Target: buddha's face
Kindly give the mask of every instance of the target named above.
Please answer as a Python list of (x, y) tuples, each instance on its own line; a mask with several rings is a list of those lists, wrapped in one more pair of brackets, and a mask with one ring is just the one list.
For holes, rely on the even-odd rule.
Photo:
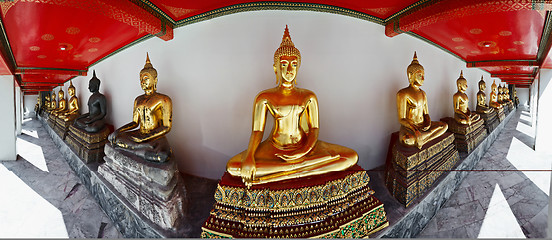
[(496, 85), (492, 85), (491, 87), (491, 91), (495, 93), (497, 92), (497, 86)]
[(458, 91), (463, 92), (465, 92), (467, 89), (467, 81), (463, 79), (462, 80), (458, 80), (457, 85)]
[(485, 82), (480, 82), (479, 85), (479, 90), (481, 91), (485, 91), (486, 87), (486, 86)]
[(290, 84), (295, 80), (297, 73), (298, 65), (298, 61), (297, 56), (281, 56), (280, 59), (279, 66), (275, 66), (277, 75), (281, 76), (283, 82), (281, 83), (286, 83)]
[(60, 90), (58, 94), (60, 100), (64, 98), (64, 92)]
[(53, 100), (55, 100), (55, 93), (53, 91), (51, 98)]
[(97, 81), (89, 81), (89, 86), (88, 88), (90, 92), (95, 92), (99, 90), (99, 82)]
[(74, 96), (75, 94), (75, 89), (73, 88), (68, 88), (68, 92), (69, 96)]
[(147, 72), (145, 72), (140, 75), (140, 81), (141, 87), (145, 92), (148, 95), (154, 92), (157, 81), (157, 79), (152, 76), (151, 73)]
[(423, 85), (425, 79), (424, 78), (424, 70), (422, 69), (418, 69), (408, 74), (409, 80), (412, 85), (418, 86), (418, 87)]

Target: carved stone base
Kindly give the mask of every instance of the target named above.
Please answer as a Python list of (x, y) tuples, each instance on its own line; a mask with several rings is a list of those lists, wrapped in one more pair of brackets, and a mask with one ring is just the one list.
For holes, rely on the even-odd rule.
[(110, 133), (109, 127), (106, 127), (97, 133), (89, 133), (82, 129), (80, 129), (71, 125), (68, 132), (67, 136), (65, 140), (71, 148), (85, 163), (98, 162), (103, 162), (104, 152), (104, 146), (107, 142), (107, 137)]
[(504, 108), (499, 108), (501, 109), (494, 108), (497, 113), (497, 114), (499, 121), (500, 122), (504, 121), (504, 120), (507, 115), (508, 114), (505, 114)]
[(56, 118), (56, 123), (54, 128), (53, 129), (56, 134), (63, 140), (65, 140), (70, 126), (73, 124), (74, 120), (75, 119), (67, 121), (66, 121), (60, 118)]
[(448, 132), (424, 145), (422, 149), (414, 147), (407, 147), (400, 144), (398, 140), (398, 132), (394, 132), (392, 136), (391, 156), (388, 156), (385, 169), (385, 180), (386, 186), (391, 194), (401, 203), (407, 207), (415, 200), (423, 195), (436, 181), (442, 174), (447, 172), (454, 167), (459, 158), (458, 152), (455, 148), (454, 141), (454, 134)]
[(241, 179), (225, 173), (218, 185), (215, 195), (216, 204), (209, 217), (203, 225), (201, 237), (206, 238), (220, 238), (224, 237), (239, 238), (305, 238), (309, 237), (322, 238), (360, 238), (365, 237), (388, 226), (386, 215), (382, 203), (373, 195), (374, 191), (368, 187), (369, 175), (360, 167), (356, 165), (346, 171), (334, 172), (321, 175), (253, 186), (249, 189), (242, 183)]
[(466, 125), (457, 123), (453, 118), (448, 117), (440, 120), (446, 122), (449, 126), (448, 131), (454, 133), (455, 137), (455, 141), (456, 149), (461, 152), (469, 153), (483, 141), (487, 135), (484, 127), (483, 129), (484, 120), (480, 118), (479, 120), (474, 122), (470, 125)]
[(491, 109), (488, 113), (478, 113), (480, 116), (484, 121), (484, 128), (486, 129), (487, 133), (488, 134), (489, 134), (498, 126), (499, 122), (496, 110), (492, 108)]
[(173, 160), (163, 163), (150, 162), (126, 152), (113, 148), (109, 142), (105, 146), (105, 163), (99, 166), (98, 172), (108, 182), (140, 212), (147, 218), (164, 229), (176, 232), (181, 225), (184, 214), (185, 196), (182, 179)]

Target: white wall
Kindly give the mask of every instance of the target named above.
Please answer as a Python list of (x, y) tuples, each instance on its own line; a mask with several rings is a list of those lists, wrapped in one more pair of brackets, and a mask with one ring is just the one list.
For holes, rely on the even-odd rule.
[(517, 94), (517, 98), (518, 96), (520, 106), (525, 105), (529, 106), (529, 88), (516, 88)]
[(552, 121), (552, 110), (550, 107), (552, 104), (552, 84), (550, 83), (552, 78), (552, 69), (541, 69), (540, 71), (538, 104), (537, 121), (537, 133), (535, 141), (535, 150), (539, 152), (547, 153), (552, 154), (552, 149), (549, 147), (552, 146), (552, 140), (550, 140), (550, 136), (552, 133), (552, 125), (550, 124)]
[(15, 106), (15, 97), (14, 93), (15, 91), (14, 80), (13, 76), (9, 75), (10, 76), (0, 76), (0, 102), (3, 104), (0, 104), (0, 110), (4, 115), (6, 117), (0, 118), (0, 161), (12, 160), (16, 160), (16, 147), (15, 143), (16, 137), (16, 126), (15, 121), (16, 117)]
[[(383, 26), (366, 21), (334, 14), (299, 11), (260, 11), (241, 13), (225, 16), (175, 29), (173, 40), (166, 42), (157, 38), (152, 38), (121, 52), (89, 69), (88, 76), (74, 79), (83, 112), (87, 112), (86, 102), (90, 94), (87, 87), (94, 69), (102, 83), (99, 91), (107, 96), (109, 106), (108, 121), (117, 128), (132, 120), (133, 99), (143, 93), (139, 84), (139, 73), (145, 62), (146, 52), (149, 52), (152, 63), (159, 73), (158, 92), (169, 95), (173, 101), (173, 129), (168, 135), (181, 171), (213, 179), (220, 178), (225, 170), (226, 161), (247, 147), (251, 130), (253, 99), (259, 91), (276, 86), (272, 65), (274, 52), (279, 47), (285, 26), (289, 25), (292, 40), (301, 52), (302, 62), (298, 75), (298, 87), (313, 90), (318, 96), (320, 107), (320, 135), (319, 139), (353, 148), (359, 153), (359, 164), (368, 170), (384, 164), (391, 133), (399, 130), (395, 97), (396, 91), (408, 86), (406, 71), (415, 50), (426, 72), (426, 80), (422, 89), (427, 93), (430, 114), (433, 120), (452, 115), (452, 95), (457, 91), (455, 82), (462, 69), (469, 86), (467, 93), (471, 99), (470, 107), (475, 110), (476, 102), (477, 84), (483, 74), (487, 84), (487, 95), (492, 81), (489, 74), (478, 69), (467, 69), (464, 62), (427, 43), (405, 34), (392, 38), (385, 37)], [(270, 131), (272, 125), (267, 125), (266, 132)], [(65, 92), (69, 83), (62, 87)]]
[(37, 102), (37, 99), (38, 95), (24, 95), (23, 101), (24, 103), (24, 113), (29, 114), (34, 114), (34, 109)]

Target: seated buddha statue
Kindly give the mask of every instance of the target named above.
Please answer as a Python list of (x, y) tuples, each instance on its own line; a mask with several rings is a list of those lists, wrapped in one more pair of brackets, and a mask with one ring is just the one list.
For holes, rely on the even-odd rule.
[[(352, 149), (318, 140), (319, 126), (318, 104), (316, 95), (310, 90), (295, 87), (297, 73), (301, 63), (301, 56), (299, 50), (293, 45), (287, 25), (280, 46), (274, 54), (274, 70), (278, 84), (275, 88), (264, 90), (257, 95), (254, 102), (252, 132), (247, 149), (230, 159), (227, 164), (227, 172), (233, 176), (240, 177), (247, 187), (254, 185), (327, 173), (333, 171), (342, 171), (356, 164), (358, 157), (357, 153)], [(268, 112), (274, 117), (274, 127), (267, 139), (262, 142)]]
[(78, 99), (75, 95), (75, 88), (72, 83), (72, 81), (70, 81), (70, 85), (68, 88), (68, 93), (70, 97), (67, 110), (61, 113), (57, 116), (66, 122), (74, 119), (78, 116), (79, 112), (79, 106)]
[(108, 138), (112, 145), (118, 149), (129, 152), (149, 161), (160, 162), (164, 162), (168, 161), (172, 151), (165, 136), (171, 129), (172, 125), (172, 102), (170, 97), (156, 92), (157, 76), (157, 72), (151, 63), (148, 55), (146, 60), (146, 64), (140, 73), (140, 84), (145, 93), (137, 97), (134, 102), (133, 115), (133, 121), (121, 127), (110, 134)]
[(457, 84), (458, 92), (453, 95), (454, 117), (457, 123), (468, 125), (472, 125), (470, 124), (480, 119), (480, 116), (476, 113), (470, 111), (468, 107), (469, 100), (467, 95), (464, 93), (467, 89), (467, 80), (463, 77), (462, 70), (460, 76), (457, 80)]
[(509, 90), (510, 89), (506, 86), (503, 87), (504, 95), (503, 100), (506, 102), (510, 102), (512, 101), (510, 97)]
[(498, 89), (497, 102), (501, 104), (505, 103), (504, 102), (504, 90), (502, 86), (500, 85), (499, 84)]
[(96, 76), (95, 72), (94, 70), (92, 79), (89, 80), (89, 90), (92, 94), (89, 98), (87, 103), (89, 112), (79, 116), (75, 121), (74, 126), (78, 128), (83, 129), (87, 132), (91, 133), (95, 133), (101, 131), (105, 126), (105, 118), (107, 111), (106, 99), (103, 94), (99, 93), (100, 81)]
[(44, 105), (45, 111), (49, 110), (50, 108), (50, 96), (48, 93), (45, 97), (45, 100)]
[(481, 79), (478, 84), (479, 86), (479, 90), (477, 94), (477, 103), (476, 112), (482, 114), (486, 114), (490, 112), (491, 110), (487, 104), (486, 101), (486, 96), (484, 91), (486, 90), (486, 84), (484, 80), (482, 75)]
[(437, 121), (431, 121), (428, 110), (427, 98), (425, 92), (420, 87), (424, 81), (424, 69), (422, 65), (420, 65), (417, 59), (416, 53), (414, 53), (413, 59), (407, 70), (407, 74), (410, 84), (409, 86), (400, 90), (396, 95), (397, 101), (398, 119), (401, 126), (399, 133), (399, 142), (406, 146), (414, 146), (420, 149), (424, 146), (423, 145), (445, 133), (449, 127), (446, 123)]
[(52, 91), (52, 93), (50, 99), (50, 104), (49, 113), (50, 113), (56, 109), (57, 108), (57, 104), (55, 91)]
[(58, 93), (58, 97), (59, 99), (58, 104), (58, 108), (57, 108), (52, 112), (54, 116), (58, 117), (61, 114), (67, 109), (67, 104), (66, 100), (64, 96), (64, 92), (61, 88)]
[(491, 90), (489, 102), (489, 106), (496, 109), (502, 109), (502, 105), (498, 102), (498, 89), (496, 84), (494, 80), (493, 79), (493, 83), (491, 86)]

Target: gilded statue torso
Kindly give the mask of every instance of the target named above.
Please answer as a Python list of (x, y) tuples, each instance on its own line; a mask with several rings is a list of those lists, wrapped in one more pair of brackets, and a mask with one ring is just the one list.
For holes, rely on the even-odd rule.
[(78, 109), (79, 105), (78, 107), (78, 98), (76, 97), (71, 97), (71, 100), (70, 98), (68, 109), (70, 111), (74, 111), (72, 110)]
[(427, 102), (426, 95), (424, 91), (420, 89), (416, 91), (410, 87), (401, 90), (398, 94), (404, 94), (407, 108), (406, 111), (406, 118), (412, 120), (414, 124), (419, 125), (423, 123), (424, 119), (423, 115), (426, 102)]
[(150, 96), (142, 95), (136, 98), (134, 106), (135, 106), (134, 111), (138, 114), (139, 118), (140, 131), (142, 134), (146, 134), (162, 125), (163, 114), (162, 105), (163, 107), (162, 100), (169, 97), (162, 94), (155, 93), (155, 94)]
[(485, 107), (487, 106), (486, 101), (486, 96), (484, 92), (480, 91), (477, 94), (477, 105), (480, 106)]
[(275, 147), (284, 150), (290, 150), (295, 148), (302, 141), (305, 136), (305, 133), (301, 126), (302, 115), (310, 101), (311, 98), (316, 96), (311, 91), (303, 89), (295, 89), (293, 95), (275, 91), (275, 89), (270, 89), (261, 93), (257, 99), (257, 101), (265, 102), (268, 110), (274, 118), (274, 126), (270, 138), (271, 141)]
[(464, 93), (459, 92), (454, 95), (454, 96), (458, 105), (458, 110), (459, 110), (464, 113), (468, 112), (468, 103), (469, 101), (467, 95)]
[(495, 92), (491, 92), (490, 95), (490, 102), (497, 102), (498, 98), (497, 100), (497, 94)]

